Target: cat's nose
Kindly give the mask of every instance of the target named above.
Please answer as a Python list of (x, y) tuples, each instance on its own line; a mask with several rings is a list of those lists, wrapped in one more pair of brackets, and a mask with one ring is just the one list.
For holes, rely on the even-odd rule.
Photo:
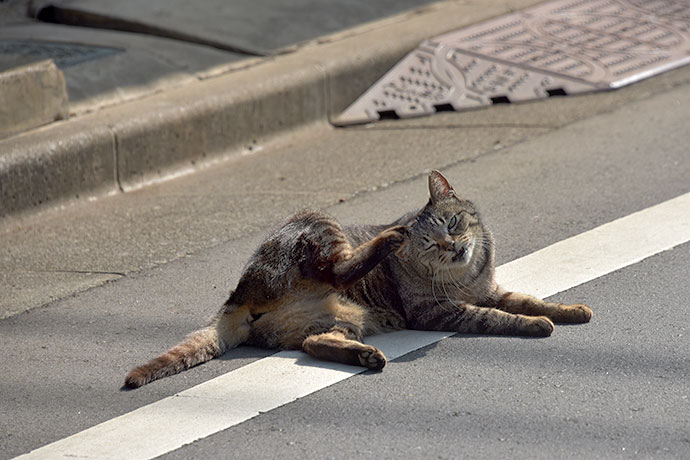
[(446, 251), (451, 251), (455, 252), (456, 250), (456, 244), (454, 240), (450, 238), (444, 238), (438, 242), (441, 249), (441, 250)]

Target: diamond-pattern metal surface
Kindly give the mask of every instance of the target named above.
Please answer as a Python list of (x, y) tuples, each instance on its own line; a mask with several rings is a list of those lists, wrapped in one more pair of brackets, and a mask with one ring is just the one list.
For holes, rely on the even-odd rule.
[(501, 102), (516, 102), (553, 96), (617, 88), (668, 70), (690, 63), (690, 0), (558, 0), (427, 40), (407, 56), (348, 108), (335, 122), (341, 125), (370, 122), (389, 116), (408, 117), (426, 115), (440, 111), (469, 109)]

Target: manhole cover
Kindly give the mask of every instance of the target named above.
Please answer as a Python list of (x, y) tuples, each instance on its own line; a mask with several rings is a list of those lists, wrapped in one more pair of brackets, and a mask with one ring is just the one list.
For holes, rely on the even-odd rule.
[(0, 55), (7, 55), (42, 59), (45, 58), (52, 58), (56, 66), (64, 68), (79, 64), (88, 61), (101, 58), (123, 52), (124, 50), (113, 48), (71, 43), (52, 42), (36, 40), (24, 40), (4, 39), (0, 41)]
[(690, 63), (690, 0), (561, 0), (545, 4), (427, 40), (395, 66), (336, 119), (336, 124), (342, 125), (369, 122), (382, 118), (419, 116), (442, 111), (467, 109), (497, 103), (515, 102), (554, 96), (617, 88), (668, 70)]

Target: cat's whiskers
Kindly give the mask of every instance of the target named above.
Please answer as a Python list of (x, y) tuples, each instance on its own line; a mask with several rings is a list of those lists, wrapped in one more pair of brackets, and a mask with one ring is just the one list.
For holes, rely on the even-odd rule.
[(484, 245), (491, 246), (489, 247), (494, 247), (494, 241), (491, 235), (483, 235), (483, 236), (477, 239), (477, 241)]
[(451, 298), (446, 288), (446, 280), (443, 279), (443, 271), (442, 269), (439, 273), (441, 274), (441, 283), (443, 291), (445, 295), (447, 301), (449, 301), (452, 299)]
[(488, 250), (489, 251), (493, 249), (494, 245), (493, 241), (490, 239), (486, 237), (482, 236), (483, 237), (478, 237), (474, 239), (474, 244), (473, 251), (476, 251), (480, 249), (487, 251)]
[(452, 272), (451, 272), (449, 267), (447, 267), (448, 275), (453, 285), (464, 297), (469, 298), (470, 298), (470, 293), (466, 290), (466, 286), (465, 286), (454, 278)]
[(475, 239), (477, 245), (492, 245), (492, 241), (490, 238), (486, 237), (480, 237)]
[(445, 292), (446, 298), (445, 300), (440, 300), (436, 294), (435, 289), (435, 285), (438, 285), (440, 282), (441, 287), (445, 290), (445, 284), (443, 278), (443, 271), (436, 271), (432, 279), (432, 294), (437, 305), (444, 311), (451, 310), (454, 306), (454, 304), (447, 292)]
[(443, 308), (443, 306), (438, 299), (435, 290), (436, 278), (437, 273), (435, 271), (431, 279), (432, 293), (433, 297), (438, 306)]
[[(452, 298), (448, 293), (446, 289), (446, 280), (444, 280), (443, 269), (435, 272), (434, 276), (432, 279), (432, 294), (436, 303), (441, 309), (446, 310), (452, 309), (455, 305)], [(445, 294), (445, 299), (439, 299), (439, 297), (434, 290), (437, 288), (443, 290), (443, 294)]]

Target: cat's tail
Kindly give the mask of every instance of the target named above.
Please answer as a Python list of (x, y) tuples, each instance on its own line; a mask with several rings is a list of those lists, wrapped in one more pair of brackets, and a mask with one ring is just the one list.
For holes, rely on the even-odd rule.
[(246, 317), (248, 317), (248, 310), (241, 307), (239, 309), (233, 308), (231, 312), (227, 311), (219, 314), (212, 324), (188, 335), (183, 341), (166, 352), (144, 364), (133, 369), (126, 375), (124, 387), (129, 388), (138, 388), (152, 381), (168, 376), (173, 375), (219, 356), (229, 349), (235, 347), (247, 339), (249, 327)]

